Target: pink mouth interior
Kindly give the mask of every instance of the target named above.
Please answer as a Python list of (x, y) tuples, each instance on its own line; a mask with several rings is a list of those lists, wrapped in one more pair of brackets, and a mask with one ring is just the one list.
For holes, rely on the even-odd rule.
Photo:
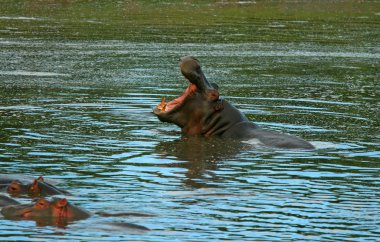
[(183, 93), (177, 98), (171, 101), (166, 103), (164, 99), (164, 97), (161, 102), (156, 108), (162, 112), (168, 112), (183, 102), (187, 96), (191, 95), (193, 93), (197, 90), (197, 88), (195, 84), (190, 83), (189, 85)]

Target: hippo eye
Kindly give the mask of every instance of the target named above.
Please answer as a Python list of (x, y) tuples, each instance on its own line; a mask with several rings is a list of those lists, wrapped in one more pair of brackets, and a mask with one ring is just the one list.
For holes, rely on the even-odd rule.
[(8, 187), (8, 191), (13, 192), (19, 191), (19, 187), (14, 185), (12, 185)]
[(46, 200), (42, 199), (41, 199), (37, 201), (35, 206), (38, 207), (42, 207), (42, 208), (47, 206), (48, 202)]

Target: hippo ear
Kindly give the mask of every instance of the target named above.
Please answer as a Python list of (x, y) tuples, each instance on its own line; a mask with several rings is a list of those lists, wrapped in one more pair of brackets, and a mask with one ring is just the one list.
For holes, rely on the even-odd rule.
[(29, 189), (30, 192), (34, 193), (39, 191), (39, 186), (38, 181), (39, 181), (38, 179), (34, 179), (34, 180)]
[(59, 207), (63, 207), (67, 206), (68, 202), (66, 198), (61, 198), (63, 199), (59, 199), (56, 203), (56, 206)]
[(33, 184), (32, 182), (32, 186), (38, 186), (38, 182), (39, 180), (38, 179), (34, 179)]
[(44, 182), (44, 178), (41, 176), (40, 176), (36, 179), (39, 181)]

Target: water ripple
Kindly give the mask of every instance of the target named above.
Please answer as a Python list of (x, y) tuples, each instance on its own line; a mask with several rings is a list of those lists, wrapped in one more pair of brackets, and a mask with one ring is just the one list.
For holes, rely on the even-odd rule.
[[(0, 73), (0, 106), (1, 124), (0, 151), (1, 174), (24, 174), (34, 177), (41, 175), (62, 181), (57, 185), (74, 193), (70, 200), (93, 213), (97, 211), (119, 212), (130, 211), (153, 213), (155, 217), (143, 218), (103, 218), (95, 215), (87, 220), (74, 223), (64, 230), (51, 227), (37, 227), (34, 222), (0, 220), (0, 237), (9, 240), (130, 240), (169, 241), (258, 240), (331, 241), (356, 239), (364, 241), (376, 240), (379, 236), (379, 211), (378, 146), (379, 136), (376, 131), (375, 98), (372, 94), (376, 88), (374, 65), (380, 56), (363, 47), (305, 44), (252, 43), (230, 44), (139, 43), (123, 41), (76, 41), (16, 40), (0, 39), (2, 50), (0, 60), (6, 65)], [(158, 121), (151, 110), (164, 95), (170, 99), (181, 94), (186, 85), (177, 67), (177, 59), (185, 51), (199, 57), (210, 80), (219, 84), (222, 96), (240, 109), (251, 120), (266, 128), (293, 134), (311, 141), (318, 149), (311, 151), (291, 151), (254, 147), (255, 143), (182, 138), (178, 127)], [(149, 227), (153, 232), (140, 234), (111, 227), (103, 228), (103, 223), (121, 221), (135, 223)], [(23, 66), (28, 66), (28, 71), (18, 71), (20, 62), (7, 61), (11, 55), (23, 61)]]

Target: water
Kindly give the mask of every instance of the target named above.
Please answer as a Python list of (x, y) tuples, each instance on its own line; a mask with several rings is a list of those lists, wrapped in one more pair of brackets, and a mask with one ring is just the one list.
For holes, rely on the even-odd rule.
[[(98, 211), (119, 212), (131, 211), (149, 213), (154, 217), (105, 218), (95, 215), (88, 219), (71, 224), (66, 228), (40, 227), (31, 221), (11, 221), (0, 218), (0, 240), (13, 241), (61, 240), (98, 241), (209, 241), (226, 239), (240, 241), (338, 241), (374, 241), (380, 238), (379, 129), (379, 68), (380, 53), (377, 40), (379, 16), (368, 10), (349, 23), (331, 19), (324, 22), (303, 16), (293, 20), (275, 19), (270, 16), (239, 21), (224, 19), (227, 25), (218, 25), (218, 19), (212, 19), (193, 32), (190, 39), (183, 41), (189, 34), (174, 23), (178, 16), (176, 4), (157, 28), (167, 32), (142, 29), (136, 36), (129, 32), (123, 38), (115, 26), (125, 27), (117, 18), (108, 20), (94, 17), (83, 26), (92, 26), (105, 21), (111, 27), (103, 35), (94, 29), (78, 31), (78, 39), (71, 32), (73, 21), (54, 12), (44, 13), (34, 10), (29, 15), (5, 8), (0, 20), (3, 29), (0, 41), (0, 174), (18, 174), (37, 177), (41, 175), (54, 181), (74, 195), (69, 200), (93, 213)], [(179, 95), (187, 85), (178, 69), (177, 59), (187, 53), (198, 57), (209, 80), (218, 83), (222, 96), (246, 114), (249, 119), (266, 128), (296, 135), (312, 142), (318, 148), (313, 151), (276, 150), (255, 146), (255, 142), (236, 142), (195, 138), (182, 138), (178, 127), (160, 122), (151, 112), (164, 95), (169, 100)], [(153, 231), (144, 232), (109, 226), (109, 222), (124, 222), (144, 225)], [(145, 10), (139, 10), (140, 16), (130, 30), (149, 24)], [(249, 39), (252, 24), (268, 34)], [(224, 39), (218, 40), (218, 34), (212, 30), (225, 30)], [(226, 10), (206, 8), (202, 11), (215, 11), (222, 16)], [(54, 27), (62, 30), (51, 32), (50, 38), (44, 35)], [(208, 27), (211, 36), (208, 42), (204, 33)], [(323, 25), (326, 29), (319, 33), (312, 31)], [(330, 26), (346, 26), (337, 32)], [(237, 7), (243, 17), (250, 14)], [(116, 37), (108, 38), (112, 30)], [(236, 32), (243, 36), (239, 41)], [(361, 21), (363, 15), (370, 19)]]

